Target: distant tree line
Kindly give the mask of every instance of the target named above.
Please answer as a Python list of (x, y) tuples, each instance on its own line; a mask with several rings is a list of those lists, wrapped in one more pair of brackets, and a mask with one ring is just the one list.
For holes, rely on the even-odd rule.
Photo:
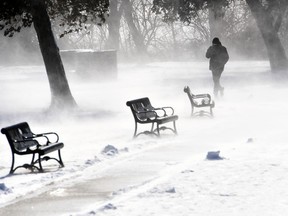
[[(267, 3), (265, 4), (258, 0), (253, 0), (252, 6), (259, 2), (262, 4), (266, 15), (270, 13), (273, 21), (274, 36), (265, 37), (257, 27), (257, 23), (251, 12), (251, 7), (246, 0), (207, 0), (203, 1), (193, 0), (118, 0), (116, 1), (110, 1), (109, 10), (109, 15), (105, 23), (101, 26), (94, 22), (87, 22), (81, 26), (84, 31), (74, 31), (64, 28), (66, 36), (62, 38), (64, 29), (59, 27), (64, 19), (52, 19), (52, 24), (53, 30), (56, 34), (57, 43), (61, 49), (85, 48), (98, 50), (109, 49), (114, 49), (118, 50), (120, 59), (134, 60), (134, 58), (140, 55), (142, 61), (145, 57), (148, 59), (169, 60), (173, 59), (178, 60), (190, 60), (199, 58), (203, 58), (205, 50), (214, 36), (220, 37), (233, 55), (234, 59), (240, 58), (257, 59), (261, 59), (270, 58), (272, 71), (276, 71), (286, 66), (285, 60), (279, 60), (285, 56), (281, 52), (281, 48), (276, 48), (277, 52), (266, 41), (277, 40), (272, 43), (274, 48), (276, 43), (281, 44), (284, 51), (288, 48), (287, 31), (287, 4), (285, 0), (262, 1)], [(71, 26), (66, 24), (65, 28)]]
[[(288, 0), (245, 0), (255, 20), (265, 45), (270, 63), (272, 72), (288, 71), (288, 60), (285, 51), (278, 34), (284, 18), (288, 5)], [(230, 7), (236, 0), (205, 0), (201, 1), (195, 0), (153, 0), (154, 7), (153, 8), (156, 13), (163, 14), (164, 18), (169, 20), (174, 19), (179, 19), (186, 23), (191, 23), (197, 16), (199, 11), (205, 9), (209, 10), (209, 19), (210, 33), (211, 37), (223, 35), (225, 25), (224, 24), (224, 19), (226, 11), (226, 8)]]
[[(203, 58), (205, 50), (211, 42), (211, 38), (215, 35), (222, 37), (224, 42), (228, 44), (238, 57), (257, 58), (263, 58), (263, 49), (265, 51), (265, 46), (259, 31), (257, 29), (256, 24), (246, 3), (240, 0), (236, 1), (225, 1), (226, 3), (220, 7), (212, 6), (216, 9), (222, 12), (215, 12), (203, 1), (197, 1), (201, 2), (190, 17), (180, 17), (176, 11), (160, 10), (156, 1), (150, 0), (121, 0), (117, 1), (111, 1), (110, 8), (110, 14), (105, 25), (99, 26), (92, 24), (88, 24), (89, 34), (85, 32), (79, 36), (72, 34), (59, 41), (62, 47), (105, 49), (117, 49), (121, 55), (128, 58), (132, 58), (138, 55), (144, 56), (149, 56), (153, 59), (184, 59), (189, 60), (197, 58)], [(173, 7), (177, 6), (177, 1), (171, 1)], [(210, 1), (214, 4), (218, 1)], [(213, 14), (217, 14), (215, 20)], [(188, 9), (189, 7), (182, 7)], [(260, 48), (261, 52), (258, 52)]]

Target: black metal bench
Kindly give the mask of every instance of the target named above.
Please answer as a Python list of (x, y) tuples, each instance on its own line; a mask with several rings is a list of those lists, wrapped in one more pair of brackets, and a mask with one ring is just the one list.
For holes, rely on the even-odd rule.
[[(126, 105), (129, 106), (132, 112), (135, 122), (135, 126), (134, 137), (136, 137), (140, 135), (141, 134), (153, 134), (157, 136), (160, 136), (160, 130), (163, 130), (168, 129), (172, 131), (176, 134), (177, 134), (176, 123), (175, 123), (178, 118), (178, 116), (174, 114), (174, 110), (172, 107), (168, 107), (154, 108), (151, 104), (149, 98), (145, 97), (145, 98), (136, 99), (136, 100), (127, 101)], [(137, 123), (142, 124), (152, 124), (150, 131), (145, 131), (137, 134)], [(160, 127), (158, 126), (169, 122), (173, 122), (173, 128), (164, 126)], [(156, 122), (156, 129), (154, 129), (154, 125)]]
[[(1, 133), (5, 134), (10, 146), (12, 153), (12, 163), (10, 171), (10, 174), (14, 174), (15, 170), (21, 167), (32, 170), (36, 169), (41, 172), (43, 172), (41, 161), (45, 160), (46, 161), (50, 159), (54, 159), (59, 163), (61, 167), (65, 167), (62, 160), (60, 150), (64, 147), (64, 143), (58, 142), (59, 138), (58, 133), (52, 132), (37, 134), (32, 133), (29, 126), (27, 122), (23, 122), (18, 124), (7, 127), (1, 129)], [(32, 155), (32, 159), (30, 163), (21, 165), (14, 168), (15, 159), (15, 155)], [(50, 156), (41, 157), (54, 151), (58, 151), (58, 159), (49, 157)], [(55, 136), (55, 141), (51, 142), (47, 136)], [(35, 155), (38, 155), (38, 159), (35, 160)], [(39, 166), (35, 166), (38, 162)]]
[[(189, 87), (187, 86), (184, 87), (184, 92), (187, 93), (189, 99), (191, 104), (191, 110), (192, 108), (191, 114), (192, 118), (194, 116), (208, 116), (213, 117), (213, 110), (211, 110), (215, 107), (215, 103), (211, 98), (210, 94), (195, 94), (197, 95), (192, 94)], [(195, 112), (195, 108), (201, 108), (199, 111)], [(209, 108), (209, 111), (203, 110), (203, 108)]]

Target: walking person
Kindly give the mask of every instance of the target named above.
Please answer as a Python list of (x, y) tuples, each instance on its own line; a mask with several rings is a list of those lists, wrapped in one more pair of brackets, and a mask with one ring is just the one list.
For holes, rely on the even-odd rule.
[(212, 41), (212, 46), (209, 47), (206, 53), (206, 57), (210, 59), (209, 68), (212, 72), (213, 79), (214, 85), (214, 96), (217, 98), (219, 91), (222, 97), (224, 93), (224, 87), (221, 86), (220, 81), (221, 75), (224, 69), (225, 64), (226, 64), (229, 59), (229, 56), (226, 47), (222, 46), (221, 42), (220, 42), (219, 38), (215, 37)]

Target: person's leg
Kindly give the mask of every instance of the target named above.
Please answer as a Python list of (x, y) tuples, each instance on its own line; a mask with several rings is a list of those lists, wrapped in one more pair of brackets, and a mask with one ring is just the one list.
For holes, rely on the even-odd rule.
[(219, 90), (222, 97), (224, 94), (224, 87), (221, 86), (220, 81), (221, 75), (223, 71), (224, 70), (220, 68), (220, 69), (213, 71), (213, 75), (214, 87), (214, 94), (217, 98), (218, 94)]
[(223, 71), (224, 70), (220, 70), (219, 73), (219, 90), (222, 97), (224, 94), (224, 88), (220, 83), (220, 78)]
[(224, 96), (224, 87), (221, 86), (220, 89), (220, 95), (223, 96)]
[(213, 77), (214, 87), (214, 96), (217, 97), (218, 96), (218, 92), (220, 89), (220, 76), (217, 76), (217, 75), (213, 73)]

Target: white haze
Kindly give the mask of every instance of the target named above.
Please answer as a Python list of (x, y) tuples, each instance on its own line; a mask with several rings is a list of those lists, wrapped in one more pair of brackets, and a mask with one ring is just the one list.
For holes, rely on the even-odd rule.
[[(144, 216), (157, 215), (170, 216), (205, 215), (221, 216), (226, 215), (283, 216), (288, 209), (287, 171), (288, 167), (287, 150), (287, 141), (288, 135), (286, 129), (288, 104), (286, 100), (288, 89), (286, 81), (274, 78), (269, 72), (269, 63), (265, 61), (230, 61), (227, 65), (222, 80), (225, 91), (225, 96), (216, 100), (215, 115), (214, 119), (200, 118), (196, 119), (190, 118), (190, 104), (183, 90), (184, 86), (188, 85), (194, 93), (212, 93), (212, 81), (207, 61), (201, 62), (173, 62), (142, 64), (118, 64), (118, 78), (113, 81), (94, 82), (93, 80), (81, 80), (77, 74), (67, 71), (70, 87), (79, 107), (78, 112), (47, 116), (43, 113), (50, 103), (49, 87), (44, 67), (38, 66), (0, 67), (0, 110), (0, 128), (23, 121), (28, 121), (34, 133), (52, 131), (57, 132), (65, 145), (62, 156), (66, 167), (59, 169), (55, 163), (47, 162), (47, 172), (40, 174), (18, 169), (15, 175), (8, 176), (11, 160), (11, 153), (5, 137), (0, 135), (0, 215), (95, 215), (109, 216), (114, 215)], [(175, 136), (166, 131), (160, 139), (143, 135), (133, 140), (134, 121), (125, 101), (148, 96), (153, 106), (172, 106), (179, 117), (177, 124), (179, 134)], [(56, 205), (43, 210), (32, 203), (27, 204), (29, 208), (24, 211), (8, 213), (9, 205), (14, 202), (23, 203), (26, 198), (30, 198), (46, 191), (57, 200), (65, 199), (67, 185), (83, 188), (87, 181), (95, 182), (102, 178), (116, 186), (103, 197), (97, 196), (86, 202), (77, 199), (60, 207)], [(205, 161), (206, 152), (218, 150), (225, 159), (220, 161)], [(100, 153), (106, 145), (112, 145), (121, 151), (118, 155), (109, 157)], [(119, 175), (124, 176), (121, 187), (117, 188), (116, 182)], [(104, 182), (100, 185), (102, 189), (113, 187)], [(24, 157), (16, 157), (16, 163), (24, 162)]]

